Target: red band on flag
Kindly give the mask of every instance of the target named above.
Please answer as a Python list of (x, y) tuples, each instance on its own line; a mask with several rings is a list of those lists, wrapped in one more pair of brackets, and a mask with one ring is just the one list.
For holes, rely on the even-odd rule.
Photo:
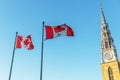
[(54, 38), (54, 34), (53, 30), (51, 26), (47, 26), (45, 27), (46, 29), (46, 39), (50, 39)]
[(22, 36), (17, 36), (16, 44), (16, 48), (22, 48), (21, 41), (22, 43)]
[(65, 24), (63, 25), (67, 26), (67, 36), (74, 36), (74, 33), (72, 29), (70, 29), (72, 28)]

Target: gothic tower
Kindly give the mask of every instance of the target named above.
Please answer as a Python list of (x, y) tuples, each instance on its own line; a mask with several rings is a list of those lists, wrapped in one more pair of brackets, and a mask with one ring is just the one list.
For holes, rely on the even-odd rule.
[(102, 6), (101, 7), (101, 30), (102, 28), (101, 37), (102, 37), (101, 44), (102, 59), (102, 65), (101, 63), (102, 69), (103, 80), (120, 80), (120, 64), (118, 60), (117, 52), (113, 42), (113, 38), (112, 37), (109, 29), (108, 26), (107, 22), (106, 22)]

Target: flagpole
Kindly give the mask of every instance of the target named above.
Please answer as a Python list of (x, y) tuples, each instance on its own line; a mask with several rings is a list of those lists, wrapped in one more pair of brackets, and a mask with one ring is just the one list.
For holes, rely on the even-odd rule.
[(16, 32), (15, 40), (14, 45), (13, 53), (12, 56), (11, 65), (9, 75), (9, 80), (11, 80), (11, 77), (13, 65), (15, 52), (16, 46), (16, 40), (18, 32)]
[(40, 75), (40, 80), (42, 80), (43, 68), (43, 52), (44, 40), (44, 26), (45, 22), (43, 20), (42, 27), (42, 39), (41, 52), (41, 62)]

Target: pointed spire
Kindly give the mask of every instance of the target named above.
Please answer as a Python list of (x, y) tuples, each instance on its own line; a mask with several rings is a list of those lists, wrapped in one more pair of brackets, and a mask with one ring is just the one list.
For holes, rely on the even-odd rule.
[(106, 22), (103, 9), (102, 4), (103, 3), (100, 3), (101, 15), (101, 19), (102, 23), (101, 21), (102, 24), (106, 24)]
[[(101, 23), (102, 33), (101, 31), (102, 38), (101, 43), (102, 57), (102, 61), (103, 63), (108, 62), (114, 61), (118, 60), (117, 53), (116, 49), (114, 45), (113, 39), (110, 32), (108, 25), (108, 24), (105, 19), (104, 12), (103, 11), (102, 4), (100, 4), (101, 16)], [(113, 55), (114, 56), (110, 59), (111, 60), (107, 59), (107, 56), (105, 57), (106, 54), (110, 54), (109, 53)]]

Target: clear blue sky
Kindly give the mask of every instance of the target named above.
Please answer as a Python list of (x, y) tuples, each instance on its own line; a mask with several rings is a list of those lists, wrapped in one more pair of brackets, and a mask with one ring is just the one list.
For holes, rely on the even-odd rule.
[[(31, 51), (29, 51), (25, 49), (16, 49), (13, 69), (12, 78), (11, 80), (39, 80), (40, 70), (41, 45), (42, 21), (45, 21), (46, 26), (47, 25), (57, 25), (65, 23), (72, 27), (74, 31), (75, 36), (73, 37), (62, 37), (45, 41), (44, 44), (44, 57), (43, 80), (102, 80), (101, 65), (100, 67), (101, 61), (101, 47), (100, 49), (101, 41), (101, 29), (100, 25), (101, 21), (100, 16), (100, 10), (99, 5), (101, 1), (101, 0), (91, 0), (93, 1), (87, 0), (0, 0), (0, 80), (8, 80), (10, 65), (13, 49), (15, 36), (15, 32), (18, 31), (19, 35), (26, 36), (30, 34), (32, 35), (32, 38), (35, 49)], [(109, 27), (117, 49), (119, 57), (120, 57), (120, 0), (102, 0), (104, 12), (105, 14), (106, 19), (109, 24)]]

